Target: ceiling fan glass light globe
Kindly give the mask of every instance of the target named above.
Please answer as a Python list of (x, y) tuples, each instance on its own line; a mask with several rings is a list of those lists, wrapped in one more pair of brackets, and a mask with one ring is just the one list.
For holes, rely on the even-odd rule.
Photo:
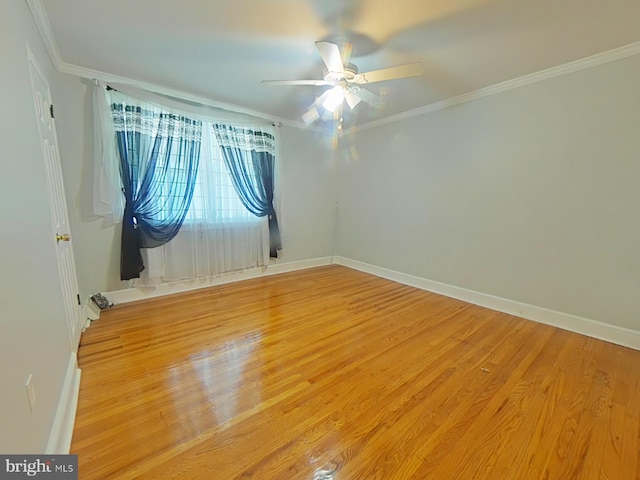
[(322, 104), (325, 109), (331, 112), (334, 112), (338, 106), (343, 102), (345, 93), (342, 86), (337, 86), (330, 90), (327, 97)]

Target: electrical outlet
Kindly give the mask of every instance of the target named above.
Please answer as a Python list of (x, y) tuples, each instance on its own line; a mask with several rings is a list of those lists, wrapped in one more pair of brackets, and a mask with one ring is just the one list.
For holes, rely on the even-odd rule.
[(27, 398), (31, 413), (34, 413), (35, 409), (36, 401), (36, 395), (35, 386), (33, 380), (33, 374), (30, 374), (25, 384)]

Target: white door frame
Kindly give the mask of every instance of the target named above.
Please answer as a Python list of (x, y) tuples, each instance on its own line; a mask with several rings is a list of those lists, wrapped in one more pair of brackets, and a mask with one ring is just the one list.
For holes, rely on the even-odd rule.
[(49, 200), (53, 231), (51, 241), (56, 243), (56, 253), (60, 278), (61, 294), (64, 304), (71, 351), (76, 352), (84, 323), (80, 298), (68, 216), (68, 212), (59, 153), (50, 89), (46, 78), (39, 67), (34, 55), (27, 45), (28, 62), (36, 116), (41, 143), (43, 159), (46, 168)]

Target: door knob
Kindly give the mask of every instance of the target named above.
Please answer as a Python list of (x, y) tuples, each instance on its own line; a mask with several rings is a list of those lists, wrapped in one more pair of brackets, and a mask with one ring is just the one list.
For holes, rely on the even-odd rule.
[(65, 241), (66, 242), (70, 241), (71, 237), (69, 234), (56, 234), (56, 240), (57, 242), (61, 241)]

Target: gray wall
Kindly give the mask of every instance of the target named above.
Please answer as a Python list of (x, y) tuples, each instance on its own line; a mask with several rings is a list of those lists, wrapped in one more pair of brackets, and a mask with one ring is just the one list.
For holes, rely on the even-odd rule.
[[(120, 224), (110, 225), (92, 213), (93, 140), (93, 120), (90, 81), (81, 78), (59, 74), (53, 88), (61, 104), (56, 117), (71, 225), (74, 238), (75, 258), (81, 292), (83, 299), (96, 292), (106, 292), (127, 288), (127, 283), (119, 280), (119, 260)], [(280, 181), (278, 186), (281, 198), (281, 215), (279, 219), (283, 238), (283, 253), (279, 263), (312, 259), (331, 255), (334, 202), (334, 169), (328, 161), (328, 150), (311, 132), (285, 126), (280, 129)]]
[[(45, 166), (41, 151), (29, 75), (26, 46), (28, 42), (44, 75), (50, 79), (55, 75), (25, 1), (3, 1), (0, 19), (0, 63), (3, 67), (0, 97), (3, 113), (0, 117), (0, 141), (3, 146), (2, 163), (3, 172), (0, 176), (0, 221), (3, 226), (0, 243), (2, 277), (0, 292), (0, 383), (2, 387), (0, 397), (0, 453), (44, 453), (71, 352), (58, 274), (54, 236), (48, 201)], [(30, 413), (24, 383), (32, 373), (36, 396), (35, 412)]]
[(339, 255), (416, 276), (640, 331), (640, 254), (640, 82), (640, 55), (517, 89), (359, 133), (355, 143), (359, 161), (344, 161), (339, 177)]
[(283, 238), (283, 253), (281, 261), (286, 262), (310, 259), (332, 255), (332, 247), (335, 206), (335, 186), (336, 164), (330, 161), (331, 150), (316, 133), (289, 127), (282, 127), (280, 147), (281, 151), (280, 186), (281, 196), (281, 216), (280, 221)]
[[(332, 255), (334, 200), (339, 202), (337, 254), (393, 270), (640, 331), (640, 321), (636, 316), (640, 261), (633, 248), (640, 244), (637, 213), (640, 197), (636, 184), (640, 172), (639, 97), (637, 86), (640, 70), (640, 57), (636, 56), (362, 132), (334, 152), (314, 133), (284, 126), (281, 130), (281, 225), (285, 249), (281, 263)], [(53, 91), (65, 107), (58, 109), (58, 130), (82, 295), (127, 287), (119, 279), (119, 226), (106, 226), (91, 213), (92, 116), (88, 81), (58, 74)]]
[[(281, 128), (281, 223), (285, 250), (282, 263), (332, 255), (334, 199), (339, 201), (337, 254), (371, 264), (640, 331), (640, 258), (639, 254), (640, 156), (640, 56), (635, 57), (359, 133), (348, 158), (341, 158), (342, 149), (334, 153), (313, 133), (288, 127)], [(83, 295), (122, 288), (118, 273), (119, 226), (107, 226), (91, 213), (92, 114), (87, 80), (54, 73), (25, 2), (5, 2), (0, 20), (0, 61), (3, 65), (1, 103), (9, 114), (0, 116), (0, 138), (3, 144), (5, 175), (0, 176), (0, 218), (4, 227), (0, 242), (2, 264), (0, 359), (3, 390), (0, 396), (0, 452), (43, 452), (52, 423), (70, 353), (57, 269), (44, 170), (33, 108), (26, 54), (27, 41), (50, 81), (56, 106), (58, 131), (80, 288)], [(29, 412), (24, 383), (32, 372), (38, 394), (35, 413)]]
[(119, 252), (120, 224), (111, 225), (100, 217), (95, 216), (92, 211), (93, 185), (93, 119), (90, 81), (77, 77), (59, 73), (56, 82), (52, 86), (59, 104), (56, 113), (57, 128), (68, 207), (74, 242), (74, 253), (80, 291), (83, 300), (94, 293), (126, 288), (126, 283), (119, 280)]

